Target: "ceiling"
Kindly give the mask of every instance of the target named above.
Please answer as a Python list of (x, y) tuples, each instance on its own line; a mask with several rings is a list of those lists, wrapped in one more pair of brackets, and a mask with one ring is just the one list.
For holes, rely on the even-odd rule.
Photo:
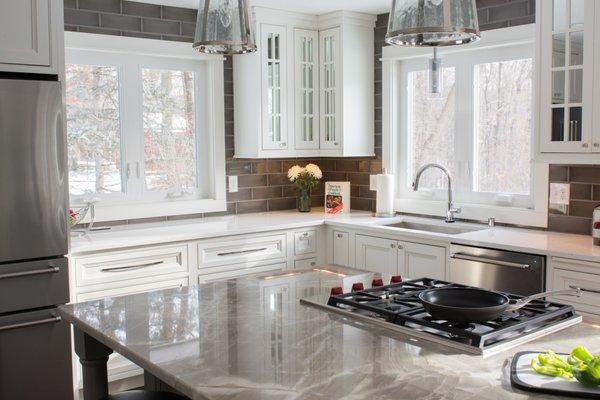
[[(249, 0), (251, 5), (260, 6), (297, 12), (301, 12), (313, 14), (321, 14), (333, 11), (344, 10), (361, 12), (375, 14), (379, 14), (389, 12), (391, 5), (391, 0)], [(189, 8), (198, 8), (199, 0), (131, 0), (133, 1), (182, 7)]]

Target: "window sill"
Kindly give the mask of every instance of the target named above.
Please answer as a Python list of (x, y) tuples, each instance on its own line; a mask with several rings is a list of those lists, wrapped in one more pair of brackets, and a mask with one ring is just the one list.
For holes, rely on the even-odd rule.
[[(493, 205), (471, 204), (460, 203), (456, 202), (454, 206), (462, 208), (462, 212), (457, 217), (471, 220), (484, 221), (491, 217), (495, 218), (497, 222), (524, 226), (537, 227), (547, 227), (547, 215), (545, 210), (538, 210), (522, 208)], [(395, 199), (395, 210), (399, 212), (446, 217), (447, 202), (443, 201), (416, 199), (405, 199)]]
[[(108, 204), (96, 203), (95, 208), (95, 215), (94, 222), (100, 222), (113, 221), (170, 216), (204, 213), (223, 212), (227, 210), (226, 200), (222, 199), (204, 199), (200, 200), (177, 200), (161, 202), (145, 203), (132, 203)], [(90, 222), (90, 215), (88, 214), (81, 223), (86, 223)], [(71, 208), (81, 206), (80, 204), (71, 204)]]

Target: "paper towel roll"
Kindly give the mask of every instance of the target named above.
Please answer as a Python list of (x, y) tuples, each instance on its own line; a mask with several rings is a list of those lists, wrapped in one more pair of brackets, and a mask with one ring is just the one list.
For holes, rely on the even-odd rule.
[(389, 217), (394, 216), (394, 196), (395, 192), (394, 187), (394, 175), (384, 173), (377, 175), (377, 184), (376, 207), (376, 216), (381, 217)]

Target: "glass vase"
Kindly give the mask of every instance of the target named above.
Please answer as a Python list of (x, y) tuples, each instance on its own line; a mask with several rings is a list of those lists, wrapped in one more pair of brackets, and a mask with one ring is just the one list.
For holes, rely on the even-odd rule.
[(299, 197), (298, 202), (298, 211), (301, 212), (310, 212), (311, 210), (311, 204), (310, 193), (308, 189), (300, 189)]

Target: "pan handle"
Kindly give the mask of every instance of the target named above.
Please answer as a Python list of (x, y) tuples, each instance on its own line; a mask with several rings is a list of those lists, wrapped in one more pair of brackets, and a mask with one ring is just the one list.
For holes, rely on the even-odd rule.
[(531, 265), (527, 264), (517, 263), (507, 261), (499, 260), (477, 256), (461, 253), (455, 253), (451, 255), (451, 258), (456, 259), (462, 260), (479, 262), (489, 264), (501, 266), (512, 267), (522, 269), (530, 269)]
[(582, 289), (574, 287), (574, 288), (565, 289), (559, 290), (548, 291), (536, 294), (520, 299), (515, 302), (508, 305), (507, 311), (514, 311), (519, 309), (525, 306), (531, 302), (531, 301), (546, 297), (550, 295), (573, 295), (579, 297), (581, 296)]

